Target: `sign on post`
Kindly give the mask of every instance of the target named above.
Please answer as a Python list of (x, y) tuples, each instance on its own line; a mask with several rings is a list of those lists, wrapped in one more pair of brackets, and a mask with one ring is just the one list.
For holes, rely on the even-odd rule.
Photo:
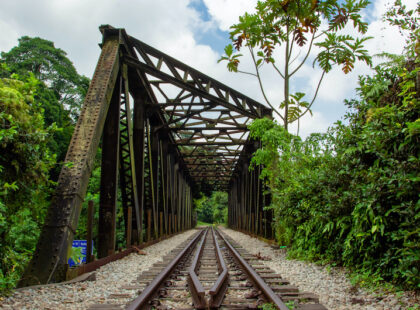
[[(82, 264), (82, 263), (86, 263), (87, 244), (87, 240), (73, 240), (71, 255), (68, 261), (69, 267), (71, 267)], [(90, 254), (93, 254), (93, 240), (92, 243), (92, 253)]]

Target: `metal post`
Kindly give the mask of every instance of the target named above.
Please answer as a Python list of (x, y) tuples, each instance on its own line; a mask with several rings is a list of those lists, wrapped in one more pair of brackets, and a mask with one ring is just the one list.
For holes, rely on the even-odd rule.
[(152, 217), (152, 209), (147, 209), (147, 231), (146, 236), (148, 243), (151, 239), (151, 233)]
[(145, 105), (143, 97), (139, 95), (134, 98), (133, 121), (133, 144), (135, 160), (137, 184), (138, 193), (139, 209), (139, 219), (140, 227), (134, 226), (137, 233), (134, 233), (134, 237), (139, 240), (138, 241), (140, 245), (143, 241), (143, 217), (145, 202), (145, 179), (144, 181), (145, 158)]
[[(153, 213), (154, 239), (157, 239), (159, 236), (159, 225), (158, 218), (160, 210), (159, 205), (160, 205), (159, 196), (160, 189), (159, 186), (159, 174), (160, 176), (159, 167), (159, 141), (158, 134), (154, 133), (151, 137), (151, 151), (152, 163), (151, 161), (152, 166), (151, 170), (153, 194), (154, 198)], [(151, 127), (151, 133), (153, 133), (153, 127)]]
[(128, 207), (127, 213), (128, 211), (127, 218), (127, 226), (126, 243), (126, 248), (128, 248), (131, 246), (132, 228), (132, 207)]
[(93, 231), (94, 211), (94, 204), (92, 200), (91, 199), (88, 203), (88, 209), (87, 228), (87, 243), (86, 262), (88, 263), (92, 261), (93, 261), (92, 251)]
[(105, 123), (102, 139), (102, 158), (101, 171), (100, 194), (98, 233), (98, 257), (101, 258), (114, 253), (116, 239), (115, 235), (116, 231), (116, 212), (118, 177), (119, 147), (120, 143), (120, 132), (119, 128), (120, 120), (120, 101), (122, 82), (120, 77), (120, 83), (115, 89), (111, 101)]

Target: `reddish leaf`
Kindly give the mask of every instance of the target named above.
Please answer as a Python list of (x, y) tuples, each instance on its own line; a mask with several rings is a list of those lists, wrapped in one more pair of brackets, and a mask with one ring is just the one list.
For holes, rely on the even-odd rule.
[(342, 69), (345, 74), (347, 74), (352, 71), (352, 70), (354, 67), (354, 63), (349, 59), (345, 59), (344, 61), (344, 65)]
[(237, 38), (234, 42), (235, 49), (239, 51), (242, 46), (243, 40), (245, 36), (243, 33), (242, 35), (237, 37)]
[(294, 31), (295, 39), (296, 43), (300, 46), (303, 46), (306, 42), (307, 40), (303, 33), (303, 29), (300, 27)]

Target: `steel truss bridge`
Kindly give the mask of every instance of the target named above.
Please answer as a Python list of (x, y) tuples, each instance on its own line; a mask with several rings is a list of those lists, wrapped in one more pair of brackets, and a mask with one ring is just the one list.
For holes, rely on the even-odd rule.
[[(64, 279), (68, 267), (67, 263), (98, 147), (102, 150), (97, 253), (100, 259), (115, 252), (117, 196), (120, 189), (126, 229), (132, 229), (132, 244), (138, 244), (193, 227), (195, 223), (193, 208), (193, 195), (203, 191), (219, 190), (228, 192), (229, 201), (228, 214), (228, 223), (230, 227), (271, 238), (272, 234), (271, 222), (272, 212), (262, 210), (270, 201), (270, 196), (265, 193), (263, 182), (259, 179), (260, 169), (248, 170), (251, 157), (260, 144), (248, 136), (247, 125), (256, 118), (272, 117), (272, 110), (244, 95), (127, 34), (125, 30), (106, 25), (100, 27), (103, 37), (101, 53), (64, 161), (71, 164), (63, 165), (56, 188), (35, 253), (21, 281), (20, 286), (60, 281)], [(131, 224), (127, 221), (129, 211), (133, 214)]]

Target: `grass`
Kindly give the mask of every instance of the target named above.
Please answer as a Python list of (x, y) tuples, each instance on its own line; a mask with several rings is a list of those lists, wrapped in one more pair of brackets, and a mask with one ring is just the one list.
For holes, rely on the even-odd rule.
[(200, 226), (211, 226), (214, 224), (210, 223), (207, 223), (199, 221), (197, 221), (197, 227)]

